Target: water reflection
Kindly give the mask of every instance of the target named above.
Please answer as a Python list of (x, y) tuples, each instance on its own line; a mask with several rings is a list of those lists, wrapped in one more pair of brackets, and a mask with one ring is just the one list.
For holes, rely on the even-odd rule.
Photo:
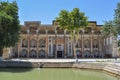
[[(12, 69), (17, 73), (9, 73), (9, 69), (10, 71), (12, 70), (8, 68), (8, 69), (5, 68), (4, 70), (3, 68), (1, 73), (0, 71), (0, 79), (3, 80), (120, 80), (116, 78), (117, 77), (111, 76), (100, 71), (83, 70), (77, 69), (73, 69), (69, 68), (71, 69), (67, 69), (63, 68), (65, 69), (57, 68), (39, 68), (28, 70), (26, 69), (28, 68), (24, 68), (27, 70), (25, 71), (22, 72), (22, 71), (19, 73), (20, 70), (24, 70), (22, 69), (17, 70), (19, 69)], [(18, 74), (17, 72), (18, 70)], [(1, 71), (1, 69), (0, 70)]]

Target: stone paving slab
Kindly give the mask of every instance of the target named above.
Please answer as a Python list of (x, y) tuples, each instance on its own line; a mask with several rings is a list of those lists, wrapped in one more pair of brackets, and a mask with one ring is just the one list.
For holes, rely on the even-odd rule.
[(16, 59), (11, 59), (8, 61), (21, 61), (34, 62), (77, 62), (75, 61), (80, 62), (114, 62), (119, 63), (120, 61), (120, 59), (115, 60), (117, 59), (29, 59), (31, 58), (23, 59), (18, 58)]

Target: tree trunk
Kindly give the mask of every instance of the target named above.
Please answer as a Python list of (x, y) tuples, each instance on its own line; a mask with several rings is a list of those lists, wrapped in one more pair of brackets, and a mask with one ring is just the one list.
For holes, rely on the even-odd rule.
[(3, 52), (3, 48), (0, 48), (0, 57), (2, 57)]

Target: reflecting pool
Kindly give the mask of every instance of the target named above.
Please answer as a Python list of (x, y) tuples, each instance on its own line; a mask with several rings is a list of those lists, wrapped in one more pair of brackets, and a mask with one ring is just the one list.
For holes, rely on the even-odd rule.
[(114, 76), (109, 75), (101, 71), (86, 70), (76, 69), (58, 68), (41, 68), (43, 69), (37, 68), (33, 69), (29, 68), (0, 68), (0, 80), (120, 80), (118, 79)]

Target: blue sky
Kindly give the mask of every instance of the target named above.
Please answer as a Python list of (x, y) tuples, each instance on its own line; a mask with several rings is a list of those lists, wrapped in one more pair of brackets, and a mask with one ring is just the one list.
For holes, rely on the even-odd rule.
[[(120, 0), (16, 0), (18, 4), (19, 10), (19, 15), (20, 23), (23, 24), (24, 24), (24, 21), (41, 21), (42, 24), (52, 24), (52, 20), (54, 20), (58, 15), (60, 11), (60, 10), (64, 9), (70, 11), (74, 8), (79, 8), (81, 12), (84, 12), (86, 16), (87, 16), (89, 21), (97, 21), (97, 24), (104, 24), (104, 21), (112, 20), (113, 18), (114, 13), (114, 9), (116, 8), (118, 2), (120, 2)], [(8, 1), (10, 2), (15, 0), (0, 0), (1, 1)]]

